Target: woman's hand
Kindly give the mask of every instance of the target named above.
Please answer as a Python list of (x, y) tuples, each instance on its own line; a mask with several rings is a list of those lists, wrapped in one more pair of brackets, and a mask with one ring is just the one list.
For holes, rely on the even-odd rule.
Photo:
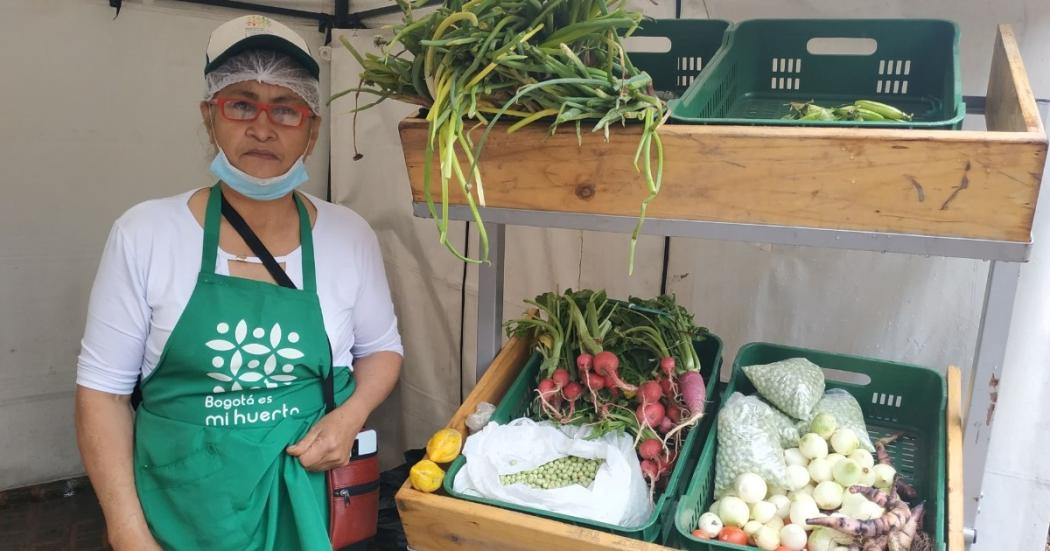
[(348, 464), (353, 444), (368, 415), (361, 415), (351, 403), (347, 403), (321, 418), (299, 442), (287, 448), (287, 453), (298, 458), (305, 469), (312, 471), (325, 471)]
[(358, 359), (354, 362), (353, 373), (356, 383), (355, 391), (343, 404), (319, 420), (299, 442), (287, 448), (287, 453), (298, 458), (306, 469), (312, 471), (325, 471), (348, 464), (353, 443), (368, 417), (391, 392), (396, 384), (399, 375), (402, 357), (398, 352), (381, 351)]

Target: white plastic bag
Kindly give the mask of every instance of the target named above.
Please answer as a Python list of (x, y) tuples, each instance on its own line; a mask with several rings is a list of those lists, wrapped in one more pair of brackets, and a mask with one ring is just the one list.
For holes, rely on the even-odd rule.
[[(649, 520), (652, 511), (648, 495), (648, 486), (642, 475), (631, 436), (621, 433), (610, 433), (594, 440), (585, 440), (585, 430), (570, 426), (558, 427), (548, 422), (538, 422), (522, 417), (504, 425), (491, 422), (482, 430), (468, 437), (462, 451), (467, 461), (454, 480), (453, 488), (458, 493), (497, 500), (629, 528), (641, 526)], [(534, 469), (551, 461), (568, 456), (604, 460), (589, 488), (575, 485), (549, 490), (533, 488), (524, 484), (503, 485), (498, 477)]]

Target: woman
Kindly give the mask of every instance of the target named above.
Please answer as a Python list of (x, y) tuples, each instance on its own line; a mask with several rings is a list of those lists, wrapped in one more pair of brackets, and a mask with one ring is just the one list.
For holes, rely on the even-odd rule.
[[(325, 471), (348, 463), (354, 439), (371, 412), (389, 395), (397, 381), (403, 353), (377, 239), (365, 221), (351, 211), (293, 190), (308, 178), (302, 161), (314, 148), (320, 128), (318, 66), (302, 38), (288, 28), (263, 16), (245, 16), (225, 23), (213, 32), (207, 51), (207, 95), (199, 108), (217, 154), (210, 168), (220, 182), (210, 187), (136, 205), (117, 220), (110, 234), (93, 288), (78, 367), (76, 408), (78, 440), (83, 461), (103, 509), (114, 549), (329, 549)], [(332, 373), (337, 408), (326, 415), (321, 380)], [(139, 379), (142, 399), (133, 418), (128, 398)], [(269, 251), (277, 262), (263, 263)], [(252, 232), (261, 244), (250, 246)], [(233, 226), (241, 218), (248, 228)]]

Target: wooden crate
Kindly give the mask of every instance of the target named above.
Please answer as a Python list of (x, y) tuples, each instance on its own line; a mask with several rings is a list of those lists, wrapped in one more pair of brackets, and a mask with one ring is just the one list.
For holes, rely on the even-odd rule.
[[(973, 238), (1028, 243), (1048, 142), (1011, 27), (999, 25), (987, 93), (987, 131), (665, 125), (660, 131), (667, 155), (661, 194), (649, 205), (648, 216), (654, 218), (733, 222)], [(494, 129), (482, 154), (480, 167), (487, 207), (635, 216), (646, 193), (643, 177), (631, 165), (639, 137), (638, 127), (616, 128), (607, 144), (600, 135), (585, 132), (582, 148), (571, 125), (550, 136), (544, 124), (535, 124), (511, 135)], [(406, 119), (399, 127), (414, 200), (423, 201), (423, 165), (427, 128), (424, 119)], [(464, 205), (464, 196), (453, 182), (449, 202)], [(431, 191), (436, 202), (440, 196), (440, 179), (436, 177)]]
[[(643, 551), (670, 551), (670, 548), (556, 521), (437, 494), (429, 494), (417, 491), (406, 482), (396, 495), (396, 502), (410, 547), (417, 551), (441, 551), (464, 550), (487, 551), (524, 551), (538, 549), (549, 551), (605, 551), (629, 549)], [(960, 413), (961, 391), (959, 369), (952, 367), (948, 373), (948, 509), (949, 551), (962, 550), (962, 518), (963, 510), (962, 471), (962, 427)], [(481, 401), (497, 404), (527, 361), (530, 350), (527, 342), (514, 338), (506, 344), (484, 375), (446, 426), (466, 432), (465, 421)]]

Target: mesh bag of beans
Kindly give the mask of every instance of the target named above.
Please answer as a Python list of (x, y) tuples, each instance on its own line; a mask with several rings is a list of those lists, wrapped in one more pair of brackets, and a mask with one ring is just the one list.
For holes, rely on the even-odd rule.
[(733, 488), (736, 478), (742, 473), (753, 473), (763, 478), (770, 487), (787, 488), (787, 468), (774, 418), (774, 410), (756, 396), (746, 396), (735, 392), (725, 403), (718, 415), (715, 485), (715, 498), (719, 499)]
[(788, 415), (796, 419), (802, 420), (810, 418), (812, 409), (824, 394), (825, 386), (824, 374), (819, 366), (804, 358), (792, 358), (768, 364), (746, 366), (742, 368), (745, 374), (755, 387), (760, 395)]

